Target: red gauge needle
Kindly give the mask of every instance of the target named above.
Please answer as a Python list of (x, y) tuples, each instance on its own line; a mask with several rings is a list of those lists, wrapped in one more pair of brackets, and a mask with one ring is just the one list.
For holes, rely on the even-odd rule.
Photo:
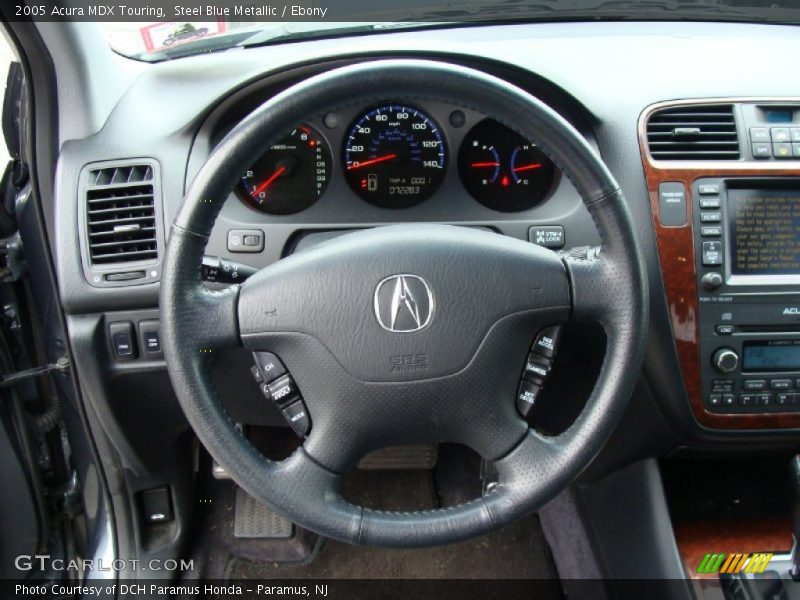
[(474, 168), (492, 167), (496, 167), (500, 164), (496, 162), (474, 162), (476, 163), (471, 163), (471, 167)]
[(517, 172), (532, 170), (537, 169), (542, 167), (542, 163), (531, 163), (531, 164), (519, 166), (520, 167), (516, 167), (512, 170), (516, 173)]
[(398, 156), (395, 154), (388, 154), (383, 156), (357, 163), (352, 164), (348, 166), (348, 170), (353, 170), (383, 162), (396, 158)]
[(273, 174), (258, 187), (252, 194), (254, 197), (258, 195), (265, 190), (279, 177), (286, 171), (286, 166), (279, 166)]

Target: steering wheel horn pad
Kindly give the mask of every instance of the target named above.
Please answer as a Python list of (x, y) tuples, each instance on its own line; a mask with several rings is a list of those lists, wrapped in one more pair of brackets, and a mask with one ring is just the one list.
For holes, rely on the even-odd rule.
[[(639, 247), (622, 192), (593, 150), (566, 121), (529, 94), (501, 80), (464, 67), (424, 60), (383, 60), (342, 67), (293, 86), (256, 109), (220, 142), (192, 183), (171, 230), (161, 287), (163, 346), (169, 374), (188, 421), (210, 453), (248, 493), (276, 508), (303, 527), (346, 542), (392, 546), (420, 546), (456, 541), (484, 533), (532, 512), (569, 484), (602, 447), (624, 409), (642, 362), (647, 319), (646, 280)], [(217, 293), (203, 288), (198, 267), (209, 235), (221, 207), (237, 179), (263, 148), (297, 123), (346, 103), (376, 101), (375, 89), (384, 97), (434, 98), (470, 107), (511, 127), (534, 142), (569, 176), (595, 221), (603, 243), (599, 258), (564, 258), (535, 245), (478, 229), (438, 225), (398, 225), (350, 233), (279, 261), (239, 285)], [(466, 444), (497, 465), (499, 484), (480, 498), (456, 507), (415, 513), (376, 512), (344, 501), (339, 492), (340, 477), (368, 451), (395, 444), (451, 442)], [(208, 362), (218, 348), (237, 347), (276, 352), (292, 373), (313, 421), (310, 435), (292, 456), (281, 462), (270, 461), (252, 447), (231, 421), (210, 380)], [(595, 388), (577, 421), (558, 437), (547, 437), (529, 428), (515, 411), (515, 391), (528, 349), (538, 329), (570, 319), (599, 321), (607, 333), (607, 353)]]
[[(246, 347), (259, 341), (267, 347), (270, 333), (301, 332), (310, 334), (327, 347), (348, 373), (362, 381), (415, 381), (452, 375), (465, 368), (492, 326), (503, 317), (534, 309), (561, 308), (561, 318), (567, 317), (570, 304), (569, 285), (564, 264), (555, 254), (533, 244), (489, 232), (442, 225), (399, 225), (366, 230), (343, 236), (287, 258), (251, 277), (241, 288), (239, 302), (239, 330)], [(381, 310), (399, 318), (410, 316), (422, 306), (429, 324), (414, 332), (394, 332), (382, 327), (375, 310), (376, 288), (388, 279), (396, 282), (383, 296)], [(426, 291), (431, 295), (433, 307), (412, 295), (398, 304), (397, 283), (409, 285), (397, 277), (417, 278), (423, 283), (417, 297)], [(392, 358), (426, 354), (424, 370), (398, 370)]]

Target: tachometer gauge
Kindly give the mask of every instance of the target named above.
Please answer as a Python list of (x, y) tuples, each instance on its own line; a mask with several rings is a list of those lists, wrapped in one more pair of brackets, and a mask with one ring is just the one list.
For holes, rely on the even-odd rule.
[(309, 207), (323, 194), (329, 182), (332, 159), (330, 150), (321, 135), (310, 126), (301, 125), (268, 149), (265, 153), (243, 176), (240, 186), (240, 195), (247, 204), (260, 211), (275, 215), (284, 215), (296, 213)]
[(376, 107), (358, 118), (346, 138), (344, 152), (344, 166), (345, 178), (352, 189), (364, 200), (384, 208), (400, 208), (414, 205), (430, 197), (440, 185), (445, 175), (446, 155), (445, 143), (440, 128), (428, 115), (413, 107), (397, 104)]
[(465, 187), (478, 202), (494, 210), (506, 212), (512, 212), (530, 209), (542, 200), (554, 185), (555, 166), (538, 147), (501, 123), (487, 118), (475, 125), (463, 141), (459, 152), (458, 163), (459, 173)]

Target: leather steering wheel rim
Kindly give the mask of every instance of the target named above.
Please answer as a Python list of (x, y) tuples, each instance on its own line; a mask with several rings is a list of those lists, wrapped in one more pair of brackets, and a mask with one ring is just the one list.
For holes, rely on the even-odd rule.
[[(401, 547), (448, 543), (483, 534), (531, 513), (564, 489), (591, 461), (611, 433), (626, 406), (643, 359), (647, 321), (647, 283), (640, 246), (621, 189), (599, 157), (574, 128), (546, 105), (518, 87), (476, 70), (440, 62), (396, 59), (365, 62), (332, 70), (291, 87), (257, 108), (219, 143), (193, 181), (173, 223), (164, 262), (160, 298), (164, 355), (173, 386), (190, 424), (211, 455), (243, 489), (309, 530), (344, 542)], [(602, 249), (598, 256), (561, 258), (534, 245), (494, 234), (444, 226), (401, 226), (347, 235), (348, 240), (328, 242), (302, 258), (288, 257), (245, 282), (220, 292), (207, 291), (200, 278), (200, 262), (215, 220), (239, 177), (268, 145), (308, 118), (342, 106), (383, 101), (388, 98), (444, 100), (474, 110), (503, 123), (538, 145), (574, 184), (599, 231)], [(322, 343), (306, 331), (269, 331), (261, 308), (266, 297), (294, 319), (291, 298), (282, 300), (282, 284), (305, 270), (336, 268), (335, 259), (358, 259), (378, 270), (395, 268), (365, 256), (371, 248), (402, 248), (405, 239), (416, 240), (430, 252), (431, 262), (467, 259), (486, 265), (486, 279), (493, 268), (507, 274), (509, 286), (538, 276), (552, 284), (552, 305), (540, 298), (521, 309), (505, 296), (491, 296), (508, 303), (507, 312), (484, 330), (485, 336), (452, 370), (424, 382), (405, 379), (369, 381), (346, 363), (353, 349)], [(373, 511), (347, 502), (337, 491), (342, 468), (371, 443), (369, 422), (344, 414), (335, 402), (317, 398), (325, 392), (309, 376), (298, 382), (308, 400), (312, 423), (311, 437), (291, 457), (277, 463), (260, 454), (235, 427), (211, 382), (209, 361), (217, 349), (243, 346), (254, 350), (265, 340), (299, 356), (312, 355), (334, 380), (347, 378), (349, 393), (382, 390), (376, 401), (356, 405), (372, 418), (389, 415), (397, 420), (392, 393), (408, 401), (409, 425), (398, 440), (458, 441), (471, 435), (481, 437), (478, 446), (495, 461), (499, 483), (480, 498), (455, 507), (408, 513)], [(593, 392), (576, 421), (562, 434), (549, 438), (527, 427), (513, 412), (513, 398), (492, 398), (485, 404), (464, 400), (470, 411), (445, 422), (459, 404), (434, 405), (432, 398), (460, 377), (467, 377), (473, 357), (508, 338), (513, 348), (520, 323), (530, 324), (558, 316), (600, 322), (607, 335), (606, 355)], [(325, 433), (346, 431), (336, 420), (349, 419), (346, 426), (362, 432), (364, 443), (350, 448), (344, 439), (323, 439)], [(365, 336), (378, 336), (365, 314)], [(387, 344), (409, 344), (396, 338), (385, 338)], [(475, 422), (476, 415), (487, 420), (486, 428)], [(424, 251), (408, 260), (423, 261)], [(312, 297), (303, 306), (316, 306)]]

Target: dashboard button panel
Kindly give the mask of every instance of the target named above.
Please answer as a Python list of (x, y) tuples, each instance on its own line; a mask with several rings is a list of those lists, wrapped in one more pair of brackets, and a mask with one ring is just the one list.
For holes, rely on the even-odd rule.
[(263, 251), (264, 247), (264, 231), (254, 229), (252, 230), (236, 229), (234, 230), (229, 230), (227, 236), (227, 248), (229, 252), (242, 253), (257, 253)]
[(133, 323), (128, 320), (123, 322), (114, 322), (109, 325), (109, 333), (115, 357), (119, 360), (131, 360), (136, 358), (137, 354), (134, 335)]
[(743, 387), (745, 390), (752, 391), (756, 391), (765, 390), (767, 386), (767, 380), (759, 379), (757, 380), (745, 380)]
[(770, 135), (772, 143), (782, 143), (790, 141), (790, 133), (788, 128), (780, 127), (772, 127), (770, 130)]
[(158, 320), (139, 321), (139, 326), (140, 342), (143, 353), (148, 357), (153, 358), (162, 357), (162, 352), (160, 338), (160, 325)]
[(772, 153), (775, 158), (784, 159), (788, 159), (792, 158), (792, 145), (788, 142), (784, 143), (772, 143)]
[(760, 142), (751, 144), (751, 150), (753, 157), (758, 159), (771, 158), (772, 156), (772, 147), (770, 143), (766, 142)]
[(659, 185), (659, 212), (662, 225), (670, 227), (684, 226), (687, 221), (686, 191), (684, 185), (678, 182), (664, 182)]
[(529, 241), (538, 245), (551, 249), (562, 249), (565, 245), (565, 231), (563, 226), (559, 225), (551, 226), (533, 226), (529, 228)]
[(764, 127), (751, 127), (750, 130), (750, 139), (752, 143), (762, 143), (771, 141), (769, 129)]
[(721, 226), (702, 226), (701, 229), (701, 236), (706, 237), (720, 237), (722, 233), (722, 229)]

